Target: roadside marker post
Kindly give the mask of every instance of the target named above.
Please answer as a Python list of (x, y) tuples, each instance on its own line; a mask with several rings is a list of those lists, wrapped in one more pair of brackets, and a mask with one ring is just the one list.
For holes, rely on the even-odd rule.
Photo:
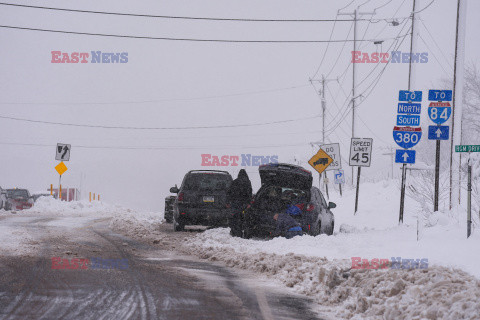
[[(56, 167), (55, 165), (55, 169), (59, 174), (59, 187), (57, 199), (62, 199), (61, 180), (62, 175), (66, 172), (68, 168), (66, 166), (63, 161), (69, 161), (70, 158), (71, 146), (72, 145), (68, 144), (57, 143), (55, 158), (55, 160), (60, 161), (61, 161)], [(67, 201), (68, 199), (68, 188), (67, 190)]]
[(437, 126), (429, 126), (428, 140), (436, 140), (435, 172), (434, 199), (434, 212), (438, 211), (439, 195), (440, 154), (441, 150), (440, 140), (448, 140), (449, 136), (449, 126), (440, 126), (450, 118), (452, 111), (451, 105), (448, 101), (452, 101), (452, 90), (429, 90), (428, 99), (436, 102), (431, 102), (428, 109), (428, 113), (430, 118)]
[(471, 226), (472, 222), (471, 215), (471, 200), (472, 184), (471, 182), (472, 168), (470, 156), (471, 152), (480, 152), (480, 145), (456, 145), (455, 148), (455, 152), (468, 152), (468, 175), (467, 190), (468, 194), (467, 199), (467, 238), (469, 238), (471, 234)]
[(406, 164), (414, 164), (416, 154), (415, 150), (407, 150), (419, 143), (422, 135), (422, 129), (420, 126), (420, 119), (422, 96), (422, 91), (399, 90), (399, 101), (397, 111), (400, 115), (397, 115), (397, 126), (394, 127), (393, 134), (394, 141), (405, 150), (396, 150), (395, 157), (395, 163), (402, 163), (402, 170), (401, 191), (400, 202), (399, 223), (403, 223), (404, 205), (405, 200), (406, 172)]
[(349, 159), (349, 165), (358, 167), (357, 177), (356, 192), (355, 207), (354, 214), (356, 214), (358, 207), (359, 189), (360, 181), (361, 167), (370, 167), (371, 161), (371, 157), (373, 145), (373, 138), (351, 138), (350, 154)]
[(93, 193), (89, 192), (89, 202), (93, 201), (92, 200), (92, 196), (91, 198), (92, 194)]

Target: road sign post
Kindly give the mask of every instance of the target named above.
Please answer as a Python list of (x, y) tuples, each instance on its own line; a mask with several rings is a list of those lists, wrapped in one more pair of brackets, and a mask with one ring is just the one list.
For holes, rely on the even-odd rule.
[(439, 184), (440, 162), (440, 155), (441, 149), (440, 140), (448, 140), (449, 136), (449, 126), (440, 126), (450, 118), (451, 112), (451, 106), (449, 102), (452, 98), (452, 90), (429, 90), (428, 99), (430, 101), (435, 101), (430, 103), (428, 110), (429, 117), (437, 126), (429, 126), (428, 137), (429, 140), (436, 140), (435, 172), (434, 193), (434, 212), (438, 211), (439, 199)]
[(369, 167), (371, 163), (371, 159), (373, 140), (372, 138), (351, 138), (351, 141), (349, 165), (358, 167), (357, 176), (356, 194), (355, 205), (355, 209), (354, 213), (355, 215), (358, 209), (359, 188), (360, 182), (361, 166)]
[(480, 145), (456, 145), (455, 148), (455, 152), (467, 152), (469, 153), (468, 162), (468, 176), (467, 189), (468, 193), (467, 200), (467, 238), (470, 237), (471, 233), (471, 193), (472, 189), (471, 178), (471, 170), (472, 172), (470, 154), (472, 152), (480, 152)]
[(340, 197), (341, 195), (342, 197), (342, 184), (346, 183), (345, 182), (345, 178), (344, 171), (342, 170), (337, 170), (337, 171), (334, 175), (335, 180), (335, 184), (338, 184), (339, 186)]
[[(394, 127), (393, 134), (394, 141), (403, 149), (410, 149), (420, 142), (422, 134), (422, 130), (420, 126), (420, 119), (422, 96), (422, 91), (399, 90), (399, 98), (397, 122), (397, 126)], [(404, 203), (405, 199), (406, 171), (406, 164), (411, 164), (415, 163), (415, 150), (397, 150), (395, 161), (397, 163), (402, 163), (402, 170), (401, 191), (400, 202), (399, 223), (403, 223)], [(409, 75), (409, 90), (410, 88), (410, 73)], [(412, 126), (419, 126), (417, 127), (410, 127)]]
[(331, 144), (325, 144), (321, 145), (322, 150), (324, 150), (333, 160), (331, 164), (325, 169), (324, 174), (324, 179), (327, 196), (329, 199), (328, 188), (328, 184), (327, 182), (328, 180), (326, 171), (333, 170), (337, 170), (341, 169), (341, 164), (340, 147), (339, 143), (333, 143)]

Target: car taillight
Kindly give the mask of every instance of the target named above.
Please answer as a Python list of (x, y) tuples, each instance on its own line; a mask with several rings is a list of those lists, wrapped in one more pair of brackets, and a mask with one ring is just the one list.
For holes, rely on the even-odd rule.
[(184, 193), (179, 193), (178, 196), (177, 200), (178, 198), (178, 201), (183, 201), (184, 197)]
[(296, 204), (296, 205), (300, 210), (304, 210), (305, 204), (303, 203), (299, 203), (301, 204)]
[(182, 212), (181, 215), (186, 215), (186, 212)]
[(307, 211), (311, 211), (315, 209), (313, 208), (315, 208), (313, 204), (312, 205), (311, 203), (307, 205), (306, 210)]

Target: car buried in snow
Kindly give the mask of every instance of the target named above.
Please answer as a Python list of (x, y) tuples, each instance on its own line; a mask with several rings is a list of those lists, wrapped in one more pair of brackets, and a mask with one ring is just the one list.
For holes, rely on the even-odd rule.
[(7, 189), (7, 202), (5, 210), (19, 210), (28, 209), (32, 207), (34, 203), (34, 201), (32, 197), (27, 189), (20, 189), (17, 188), (13, 189)]
[(177, 193), (173, 208), (173, 225), (174, 231), (183, 231), (186, 225), (221, 226), (227, 226), (230, 210), (227, 206), (226, 197), (226, 193), (233, 179), (227, 171), (211, 170), (192, 170), (187, 173), (184, 178), (180, 187), (175, 186), (170, 189), (170, 193)]
[(316, 187), (312, 185), (313, 178), (311, 172), (299, 166), (281, 163), (277, 164), (270, 163), (259, 167), (259, 171), (262, 185), (255, 195), (251, 203), (244, 212), (241, 219), (231, 219), (232, 223), (241, 223), (241, 228), (234, 228), (243, 232), (231, 235), (248, 238), (255, 237), (268, 237), (272, 235), (276, 228), (276, 221), (272, 218), (276, 213), (285, 212), (290, 205), (294, 205), (300, 209), (300, 213), (292, 217), (300, 224), (304, 233), (314, 236), (321, 234), (333, 235), (334, 226), (334, 216), (330, 209), (335, 208), (336, 204), (332, 202), (327, 203), (321, 191)]

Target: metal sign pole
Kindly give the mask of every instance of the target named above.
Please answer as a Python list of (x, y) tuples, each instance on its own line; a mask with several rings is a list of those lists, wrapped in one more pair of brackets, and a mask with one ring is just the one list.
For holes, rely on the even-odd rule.
[(404, 205), (405, 194), (406, 174), (406, 164), (403, 164), (402, 169), (402, 173), (401, 192), (400, 206), (399, 219), (399, 224), (401, 224), (403, 223)]
[(329, 199), (329, 194), (327, 181), (328, 181), (327, 175), (325, 170), (324, 172), (324, 180), (326, 191), (327, 198)]
[(467, 238), (469, 238), (471, 234), (471, 222), (472, 224), (471, 217), (471, 193), (472, 189), (471, 176), (471, 169), (470, 154), (469, 152), (468, 165), (468, 183), (467, 187), (468, 193), (467, 214)]
[(356, 214), (358, 207), (359, 189), (360, 182), (361, 166), (358, 167), (357, 178), (356, 195), (355, 206), (355, 210), (354, 214)]
[(436, 140), (436, 152), (435, 171), (435, 182), (434, 201), (434, 212), (438, 212), (439, 192), (439, 184), (440, 154), (440, 140)]
[(59, 183), (58, 194), (57, 199), (61, 199), (60, 200), (62, 199), (61, 188), (61, 179), (62, 175), (59, 175)]
[(342, 185), (340, 182), (339, 186), (339, 190), (341, 198), (343, 196), (342, 193)]

